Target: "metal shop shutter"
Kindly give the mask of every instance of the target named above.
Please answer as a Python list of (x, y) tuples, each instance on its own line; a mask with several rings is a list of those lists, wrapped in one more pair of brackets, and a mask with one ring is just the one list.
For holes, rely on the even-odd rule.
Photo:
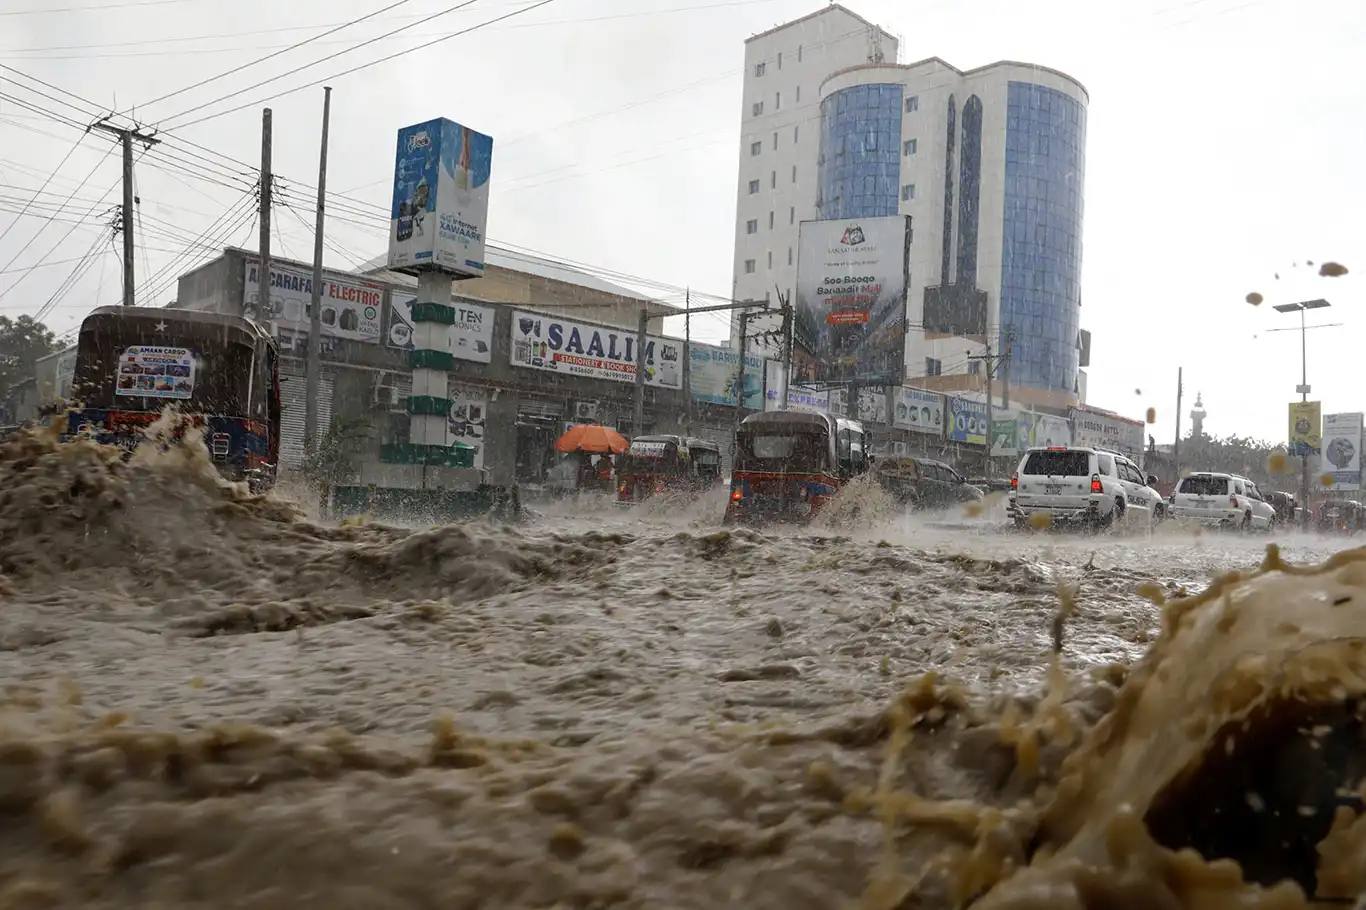
[[(297, 469), (303, 465), (306, 416), (305, 394), (306, 390), (305, 364), (302, 360), (291, 358), (281, 358), (281, 377), (286, 379), (281, 388), (282, 407), (280, 459), (284, 468)], [(325, 433), (331, 424), (335, 373), (323, 368), (319, 381), (318, 425), (320, 433)]]

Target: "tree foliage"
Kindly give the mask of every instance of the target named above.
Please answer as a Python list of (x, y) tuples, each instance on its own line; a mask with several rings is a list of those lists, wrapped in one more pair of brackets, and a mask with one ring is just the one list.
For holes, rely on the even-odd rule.
[(1286, 446), (1235, 434), (1227, 437), (1204, 435), (1198, 437), (1190, 436), (1182, 440), (1180, 456), (1182, 471), (1212, 471), (1238, 474), (1250, 478), (1265, 491), (1298, 487), (1299, 458), (1286, 457)]
[(346, 483), (353, 479), (355, 456), (371, 437), (372, 427), (366, 419), (334, 417), (329, 427), (314, 444), (310, 440), (306, 445), (305, 457), (301, 472), (309, 484), (319, 489)]
[(57, 348), (54, 334), (43, 323), (35, 321), (30, 315), (22, 315), (15, 319), (0, 315), (0, 400), (6, 398), (13, 386), (34, 376), (34, 364), (40, 358), (54, 352)]

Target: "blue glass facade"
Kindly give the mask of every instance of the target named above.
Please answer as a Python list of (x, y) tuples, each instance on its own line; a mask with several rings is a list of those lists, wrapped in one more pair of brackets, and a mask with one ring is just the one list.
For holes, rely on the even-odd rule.
[(1086, 110), (1081, 103), (1062, 92), (1036, 84), (1011, 81), (1008, 90), (1000, 323), (1002, 334), (1015, 329), (1009, 377), (1018, 386), (1073, 393), (1079, 365), (1080, 286)]
[(890, 216), (898, 213), (899, 201), (903, 86), (899, 84), (865, 84), (834, 92), (822, 101), (820, 147), (818, 162), (818, 210), (820, 219), (834, 219)]

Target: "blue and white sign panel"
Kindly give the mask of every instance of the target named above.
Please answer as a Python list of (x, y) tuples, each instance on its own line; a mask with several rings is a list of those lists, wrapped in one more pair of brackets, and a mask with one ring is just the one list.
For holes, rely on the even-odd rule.
[(467, 277), (478, 277), (484, 274), (485, 241), (493, 138), (447, 119), (437, 119), (398, 130), (391, 220), (388, 267), (403, 271), (440, 270)]

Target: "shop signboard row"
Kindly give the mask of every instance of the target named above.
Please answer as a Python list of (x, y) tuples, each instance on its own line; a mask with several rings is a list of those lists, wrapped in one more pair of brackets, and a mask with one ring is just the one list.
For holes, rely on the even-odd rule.
[[(379, 343), (384, 286), (364, 279), (324, 272), (320, 297), (321, 327), (324, 336), (368, 343)], [(276, 332), (306, 337), (310, 328), (310, 311), (313, 288), (312, 273), (301, 269), (271, 263), (269, 303), (261, 318), (274, 325)], [(262, 299), (259, 260), (249, 259), (244, 262), (244, 300), (248, 308), (258, 307)]]
[[(600, 326), (537, 312), (514, 310), (512, 314), (510, 361), (512, 366), (572, 376), (623, 382), (635, 382), (637, 367), (637, 334), (627, 329)], [(682, 341), (647, 335), (644, 356), (646, 385), (672, 389), (682, 389)]]

